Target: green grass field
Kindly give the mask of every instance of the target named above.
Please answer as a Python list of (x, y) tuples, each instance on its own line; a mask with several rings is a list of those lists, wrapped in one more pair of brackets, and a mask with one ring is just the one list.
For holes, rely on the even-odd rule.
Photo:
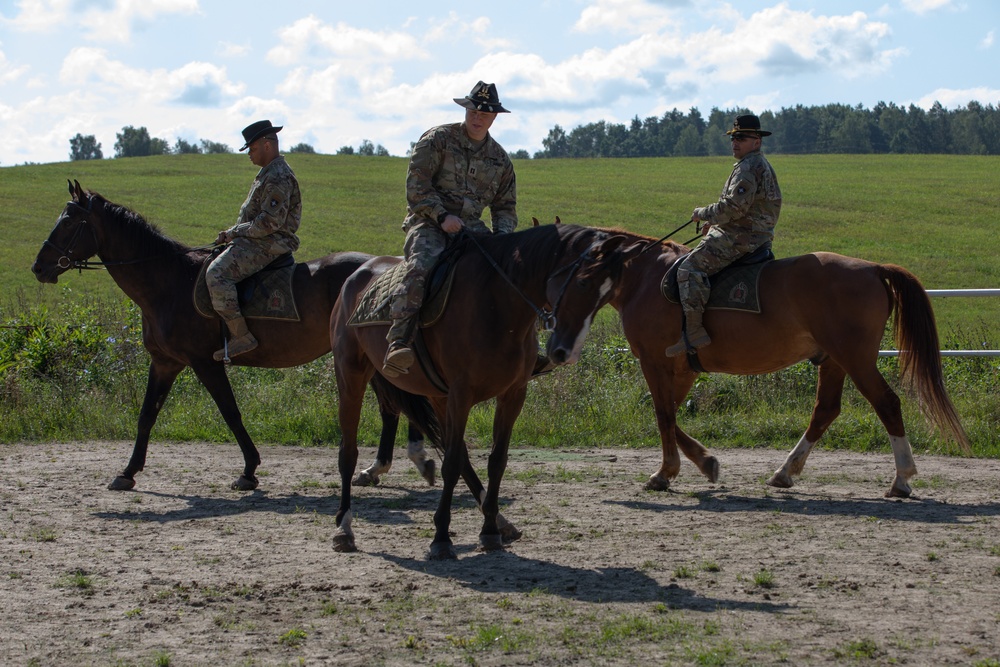
[[(918, 275), (927, 288), (1000, 288), (1000, 242), (995, 234), (1000, 183), (1000, 158), (965, 156), (776, 156), (772, 156), (785, 199), (774, 248), (779, 257), (823, 250), (905, 266)], [(244, 155), (180, 155), (0, 168), (0, 201), (6, 216), (5, 243), (0, 244), (0, 324), (30, 317), (54, 323), (129, 326), (137, 321), (118, 288), (104, 272), (66, 273), (57, 286), (36, 284), (29, 266), (68, 198), (67, 177), (139, 212), (168, 235), (191, 245), (206, 245), (233, 222), (256, 170)], [(534, 216), (546, 224), (558, 216), (566, 223), (620, 227), (658, 237), (687, 221), (693, 208), (714, 201), (732, 166), (727, 158), (528, 160), (516, 162), (522, 227)], [(622, 443), (633, 447), (658, 443), (644, 384), (622, 340), (614, 312), (606, 308), (598, 319), (584, 363), (533, 385), (515, 436), (519, 443), (557, 446)], [(342, 249), (399, 255), (403, 241), (405, 159), (294, 154), (288, 159), (300, 180), (304, 202), (299, 260)], [(5, 416), (0, 416), (0, 439), (132, 438), (147, 361), (130, 347), (133, 365), (115, 388), (76, 387), (67, 371), (54, 386), (43, 374), (22, 386), (10, 380), (25, 358), (0, 359), (0, 374), (6, 365)], [(688, 414), (682, 415), (687, 429), (712, 447), (762, 444), (787, 448), (797, 439), (807, 422), (816, 374), (806, 364), (765, 378), (704, 377), (695, 390)], [(242, 401), (250, 432), (263, 442), (336, 442), (330, 401), (322, 396), (293, 416), (281, 409), (304, 386), (333, 391), (327, 360), (288, 372), (233, 369), (236, 390), (255, 399)], [(997, 360), (945, 360), (951, 391), (979, 454), (994, 455), (1000, 450)], [(947, 348), (1000, 347), (1000, 298), (934, 299), (940, 333)], [(190, 374), (184, 374), (154, 432), (154, 438), (230, 440), (209, 398)], [(867, 403), (848, 392), (844, 412), (823, 443), (864, 449), (885, 447), (885, 436)], [(908, 426), (928, 447), (942, 448), (909, 404)], [(470, 427), (481, 442), (489, 442), (488, 405), (476, 414)], [(110, 401), (126, 406), (110, 419), (104, 406)], [(695, 234), (689, 226), (674, 238), (683, 242)], [(61, 419), (49, 418), (54, 405), (63, 405)]]

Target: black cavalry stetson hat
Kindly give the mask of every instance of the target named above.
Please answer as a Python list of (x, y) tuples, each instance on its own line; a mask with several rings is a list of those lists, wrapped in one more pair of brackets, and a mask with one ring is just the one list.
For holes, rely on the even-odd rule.
[(505, 109), (500, 102), (495, 84), (491, 83), (487, 84), (480, 80), (469, 94), (463, 98), (453, 98), (456, 103), (468, 109), (482, 111), (490, 113), (509, 113), (509, 110)]
[(760, 121), (757, 115), (748, 114), (737, 116), (732, 129), (726, 132), (727, 135), (732, 135), (736, 133), (754, 133), (762, 137), (771, 135), (770, 131), (761, 130)]
[(273, 127), (270, 120), (260, 120), (249, 125), (241, 131), (246, 143), (238, 151), (245, 151), (252, 142), (267, 134), (279, 132), (284, 126)]

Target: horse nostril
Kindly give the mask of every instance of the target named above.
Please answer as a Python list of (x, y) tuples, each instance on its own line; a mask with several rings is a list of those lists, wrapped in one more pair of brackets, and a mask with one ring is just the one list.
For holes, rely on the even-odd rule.
[(561, 348), (554, 350), (549, 354), (551, 360), (558, 364), (564, 364), (567, 359), (567, 354), (565, 350)]

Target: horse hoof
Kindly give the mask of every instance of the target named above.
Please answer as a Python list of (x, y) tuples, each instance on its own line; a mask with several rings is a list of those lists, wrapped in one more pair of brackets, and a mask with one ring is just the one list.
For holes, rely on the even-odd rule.
[(521, 538), (523, 533), (511, 523), (508, 523), (500, 527), (500, 535), (504, 544), (509, 544)]
[(793, 488), (794, 483), (791, 477), (786, 474), (784, 474), (779, 471), (774, 474), (766, 483), (767, 485), (778, 488)]
[(356, 552), (357, 549), (353, 535), (342, 533), (338, 533), (334, 535), (333, 541), (334, 551), (341, 553), (347, 553)]
[(434, 460), (428, 459), (421, 474), (425, 480), (430, 486), (434, 486), (436, 481), (435, 475), (436, 473), (436, 465)]
[(361, 471), (353, 481), (352, 484), (359, 487), (376, 486), (379, 484), (379, 478), (372, 475), (367, 471)]
[(231, 489), (241, 491), (250, 491), (258, 488), (259, 483), (257, 479), (249, 479), (245, 476), (242, 475), (231, 484)]
[(130, 490), (134, 488), (136, 484), (134, 480), (119, 474), (108, 486), (108, 490), (113, 490), (117, 491), (126, 490)]
[(492, 534), (490, 535), (480, 535), (479, 542), (479, 550), (485, 552), (489, 552), (501, 550), (504, 548), (504, 542), (500, 534)]
[(889, 498), (909, 498), (911, 495), (911, 490), (907, 488), (901, 488), (895, 484), (884, 494), (884, 497)]
[(720, 472), (720, 466), (718, 461), (714, 456), (710, 456), (705, 460), (703, 473), (711, 483), (716, 483), (718, 480)]
[(669, 481), (658, 475), (653, 475), (648, 480), (644, 488), (645, 490), (654, 491), (665, 491), (669, 490)]
[(429, 551), (427, 555), (427, 560), (457, 560), (457, 553), (451, 543), (432, 543)]

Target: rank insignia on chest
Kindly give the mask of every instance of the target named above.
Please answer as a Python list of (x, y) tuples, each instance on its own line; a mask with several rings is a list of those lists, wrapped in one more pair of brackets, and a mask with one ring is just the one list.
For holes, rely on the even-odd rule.
[(745, 187), (741, 186), (737, 188), (737, 193), (738, 195), (742, 195), (746, 193), (747, 191)]
[(475, 177), (477, 173), (477, 167), (475, 166), (471, 166), (468, 172), (471, 176)]
[(272, 198), (270, 201), (270, 207), (272, 208), (276, 208), (279, 204), (278, 200)]

